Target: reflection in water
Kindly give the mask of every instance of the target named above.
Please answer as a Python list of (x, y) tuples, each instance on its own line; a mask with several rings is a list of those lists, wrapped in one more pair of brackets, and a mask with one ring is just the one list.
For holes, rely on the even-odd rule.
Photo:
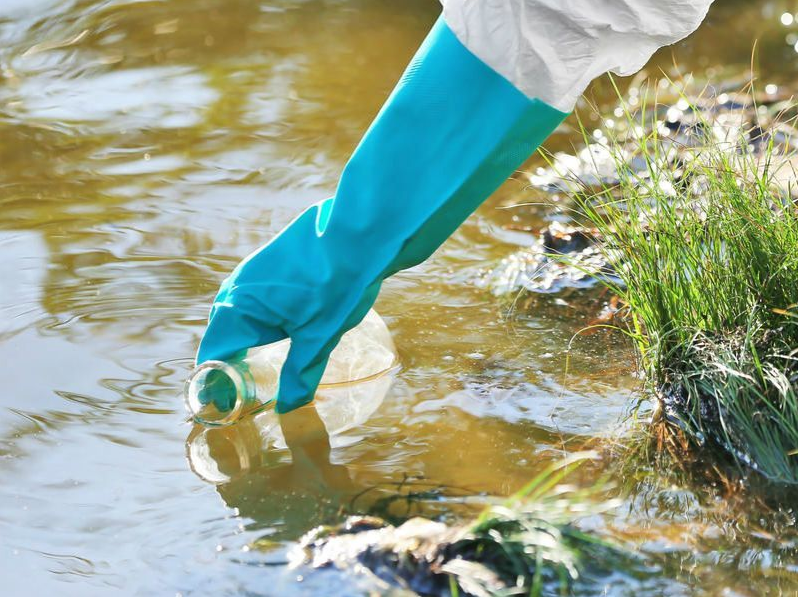
[[(336, 458), (344, 448), (369, 441), (362, 434), (371, 415), (377, 409), (389, 390), (393, 376), (388, 374), (356, 385), (357, 393), (353, 395), (351, 387), (322, 391), (314, 403), (287, 414), (279, 415), (269, 410), (244, 418), (232, 425), (224, 427), (193, 425), (186, 441), (186, 451), (191, 470), (204, 481), (214, 486), (226, 504), (244, 518), (253, 520), (256, 528), (271, 527), (270, 540), (293, 540), (315, 525), (335, 523), (344, 513), (368, 512), (386, 517), (407, 515), (409, 509), (399, 514), (393, 507), (403, 501), (420, 504), (426, 500), (447, 500), (452, 505), (470, 493), (403, 475), (397, 484), (381, 483), (371, 475), (356, 474)], [(346, 412), (353, 416), (344, 420), (333, 407), (337, 403), (358, 399), (360, 407)]]
[[(345, 465), (332, 464), (330, 437), (315, 407), (311, 405), (280, 417), (277, 430), (255, 417), (245, 419), (230, 427), (210, 429), (194, 426), (187, 441), (187, 449), (192, 470), (206, 481), (214, 483), (219, 494), (228, 506), (237, 509), (241, 516), (257, 521), (261, 525), (272, 523), (280, 528), (271, 538), (275, 540), (293, 539), (313, 526), (334, 520), (334, 515), (358, 492)], [(286, 462), (285, 451), (276, 449), (273, 437), (278, 430), (288, 449), (291, 458)]]

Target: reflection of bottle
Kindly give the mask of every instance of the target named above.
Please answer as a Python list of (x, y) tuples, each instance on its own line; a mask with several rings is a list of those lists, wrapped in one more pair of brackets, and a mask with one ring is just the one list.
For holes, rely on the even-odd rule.
[[(220, 496), (230, 508), (236, 508), (240, 517), (256, 521), (259, 527), (269, 527), (269, 541), (293, 541), (309, 529), (336, 519), (353, 497), (371, 489), (370, 483), (363, 484), (353, 479), (346, 465), (332, 456), (337, 440), (326, 432), (331, 423), (322, 421), (321, 416), (314, 404), (321, 401), (321, 396), (313, 404), (278, 417), (274, 410), (265, 410), (254, 416), (241, 419), (237, 424), (223, 427), (192, 426), (186, 445), (189, 465), (195, 474), (215, 487)], [(371, 386), (379, 404), (382, 387), (394, 377), (388, 374), (359, 386)], [(358, 424), (358, 436), (363, 433)]]
[[(206, 425), (221, 426), (230, 424), (237, 420), (246, 412), (261, 410), (273, 402), (278, 388), (280, 371), (290, 346), (290, 339), (268, 345), (250, 349), (243, 358), (231, 361), (210, 361), (197, 366), (185, 386), (186, 406), (197, 421)], [(388, 328), (376, 312), (370, 311), (361, 323), (345, 334), (331, 356), (318, 390), (317, 399), (333, 400), (337, 403), (341, 400), (348, 404), (335, 404), (339, 410), (358, 410), (356, 389), (359, 384), (378, 378), (397, 365), (397, 356)]]

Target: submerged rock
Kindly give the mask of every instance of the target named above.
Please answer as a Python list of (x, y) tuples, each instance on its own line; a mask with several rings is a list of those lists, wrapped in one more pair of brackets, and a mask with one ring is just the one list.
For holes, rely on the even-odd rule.
[[(584, 501), (588, 494), (581, 490), (559, 485), (547, 490), (549, 495), (537, 492), (532, 500), (511, 499), (500, 505), (491, 506), (469, 523), (450, 525), (423, 518), (413, 518), (396, 527), (375, 517), (351, 517), (342, 524), (334, 527), (320, 527), (306, 534), (292, 553), (292, 567), (333, 568), (368, 577), (382, 589), (401, 589), (420, 595), (434, 597), (456, 595), (486, 597), (497, 595), (529, 595), (537, 582), (543, 594), (560, 594), (579, 584), (590, 595), (601, 591), (600, 585), (619, 564), (635, 567), (641, 563), (627, 552), (591, 533), (579, 530), (574, 523), (577, 519), (616, 507), (619, 502), (612, 500), (599, 504)], [(546, 487), (549, 472), (529, 484), (531, 488)]]
[[(410, 519), (399, 527), (395, 527), (380, 519), (371, 517), (352, 517), (336, 528), (321, 527), (310, 532), (303, 538), (294, 556), (294, 565), (308, 564), (315, 568), (334, 566), (343, 570), (349, 569), (362, 573), (367, 571), (389, 585), (403, 587), (423, 595), (442, 595), (448, 593), (449, 586), (448, 559), (445, 553), (447, 547), (456, 541), (463, 534), (461, 529), (451, 528), (444, 524), (421, 518)], [(488, 588), (497, 591), (505, 587), (498, 577), (483, 566), (479, 565)], [(477, 591), (476, 595), (491, 594)]]

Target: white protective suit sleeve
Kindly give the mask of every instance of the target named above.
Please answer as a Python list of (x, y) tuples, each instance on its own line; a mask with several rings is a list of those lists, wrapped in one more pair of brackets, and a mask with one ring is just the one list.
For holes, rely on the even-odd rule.
[(713, 0), (441, 0), (447, 25), (470, 51), (529, 97), (540, 100), (564, 112), (572, 111), (578, 99), (593, 79), (609, 71), (622, 75), (630, 75), (641, 69), (656, 50), (685, 38), (701, 24)]

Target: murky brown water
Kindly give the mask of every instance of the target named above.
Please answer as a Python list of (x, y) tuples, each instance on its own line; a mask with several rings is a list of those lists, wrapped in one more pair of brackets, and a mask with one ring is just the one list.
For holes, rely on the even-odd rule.
[[(599, 334), (577, 341), (567, 376), (565, 347), (601, 306), (601, 294), (496, 298), (475, 286), (479, 272), (533, 237), (505, 227), (535, 227), (556, 216), (544, 210), (500, 210), (506, 203), (535, 201), (522, 176), (506, 184), (429, 263), (387, 282), (377, 308), (392, 327), (404, 367), (369, 423), (333, 440), (332, 452), (320, 441), (293, 452), (268, 443), (250, 423), (214, 435), (192, 452), (194, 470), (187, 461), (186, 441), (199, 433), (186, 423), (180, 394), (216, 285), (241, 257), (271, 236), (305, 206), (332, 193), (339, 170), (439, 11), (435, 0), (2, 0), (0, 12), (0, 378), (6, 381), (0, 406), (0, 569), (4, 595), (204, 595), (353, 594), (352, 584), (325, 574), (301, 582), (281, 564), (292, 541), (317, 523), (338, 521), (344, 513), (456, 513), (461, 504), (515, 491), (547, 462), (598, 437), (614, 437), (637, 402), (632, 349), (621, 339)], [(754, 595), (798, 592), (797, 549), (756, 506), (731, 506), (705, 488), (657, 487), (641, 468), (626, 509), (604, 522), (661, 556), (659, 579), (637, 580), (619, 571), (610, 593)], [(755, 38), (763, 82), (789, 83), (798, 71), (798, 25), (783, 26), (779, 16), (798, 7), (787, 1), (718, 0), (709, 21), (694, 38), (657, 56), (656, 65), (693, 69), (719, 79), (748, 65)], [(436, 490), (418, 502), (386, 500), (398, 492)], [(275, 542), (269, 552), (246, 550), (249, 543), (264, 536)], [(593, 87), (599, 105), (609, 105), (607, 81)], [(548, 146), (564, 147), (573, 140), (564, 130)]]

